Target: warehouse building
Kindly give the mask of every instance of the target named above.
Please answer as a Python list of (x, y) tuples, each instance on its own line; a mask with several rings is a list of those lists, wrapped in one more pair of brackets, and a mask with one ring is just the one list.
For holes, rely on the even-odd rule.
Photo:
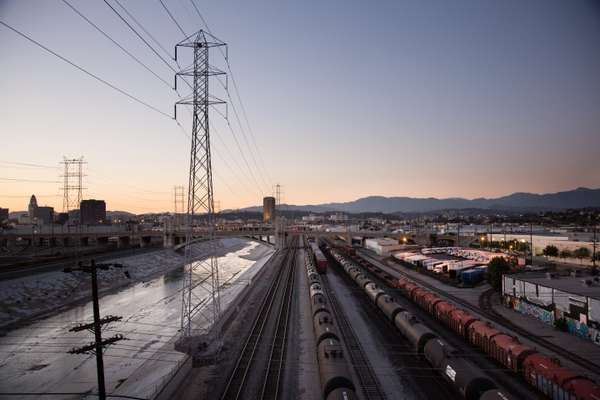
[(381, 256), (390, 256), (394, 252), (403, 249), (404, 245), (399, 243), (398, 240), (387, 238), (376, 238), (372, 239), (365, 239), (365, 248), (373, 251)]
[(533, 272), (511, 275), (504, 275), (502, 285), (503, 299), (505, 306), (523, 314), (533, 317), (551, 325), (558, 325), (561, 321), (569, 332), (600, 345), (600, 277), (576, 272), (569, 275), (559, 275), (555, 273), (546, 273)]

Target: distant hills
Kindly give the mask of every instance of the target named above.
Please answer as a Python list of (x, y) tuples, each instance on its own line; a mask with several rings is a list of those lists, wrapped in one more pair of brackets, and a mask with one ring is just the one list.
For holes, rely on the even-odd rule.
[[(533, 211), (556, 210), (577, 208), (600, 207), (600, 189), (578, 188), (574, 190), (545, 194), (523, 193), (514, 193), (507, 196), (496, 198), (479, 198), (475, 199), (453, 198), (440, 199), (434, 198), (393, 197), (371, 196), (348, 202), (330, 203), (311, 205), (282, 205), (282, 209), (293, 211), (318, 212), (331, 212), (365, 213), (369, 212), (394, 213), (429, 212), (450, 209), (489, 209), (517, 211)], [(262, 206), (244, 208), (244, 211), (262, 211)]]

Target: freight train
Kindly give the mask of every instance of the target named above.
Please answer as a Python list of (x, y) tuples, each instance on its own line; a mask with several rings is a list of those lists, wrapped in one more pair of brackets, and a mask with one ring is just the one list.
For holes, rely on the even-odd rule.
[(317, 358), (323, 399), (330, 400), (357, 400), (358, 398), (355, 392), (355, 387), (351, 377), (349, 362), (345, 357), (345, 353), (336, 324), (322, 288), (322, 284), (320, 276), (311, 255), (307, 254), (305, 258), (306, 275), (307, 275), (315, 339), (317, 350)]
[[(519, 342), (517, 338), (496, 329), (487, 322), (483, 321), (452, 303), (442, 299), (435, 294), (416, 283), (406, 278), (394, 279), (369, 262), (368, 266), (370, 270), (378, 271), (378, 275), (386, 274), (383, 279), (393, 287), (400, 289), (404, 296), (419, 306), (504, 367), (520, 376), (529, 384), (548, 397), (554, 400), (600, 400), (600, 386), (590, 379), (567, 368), (562, 367), (559, 360), (543, 354), (534, 349)], [(338, 253), (347, 263), (349, 262)]]
[(310, 245), (314, 259), (314, 263), (319, 274), (320, 273), (326, 273), (327, 269), (327, 265), (328, 263), (326, 258), (323, 254), (321, 250), (319, 248), (317, 243), (311, 242)]
[(449, 345), (442, 340), (428, 327), (415, 316), (402, 307), (364, 274), (361, 269), (335, 249), (328, 250), (332, 256), (342, 267), (348, 276), (366, 293), (369, 298), (386, 316), (395, 326), (411, 343), (419, 354), (423, 355), (433, 368), (440, 372), (449, 383), (467, 400), (507, 400), (513, 398), (500, 389), (477, 368), (473, 366), (462, 357)]

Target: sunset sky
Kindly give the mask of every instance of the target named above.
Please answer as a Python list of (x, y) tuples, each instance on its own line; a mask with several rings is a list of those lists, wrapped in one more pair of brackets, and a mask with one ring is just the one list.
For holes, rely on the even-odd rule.
[[(228, 44), (231, 67), (252, 129), (241, 130), (230, 105), (228, 112), (236, 140), (219, 114), (211, 111), (216, 197), (224, 210), (260, 204), (276, 182), (283, 184), (283, 201), (297, 205), (349, 200), (370, 195), (427, 197), (494, 197), (519, 191), (550, 192), (600, 185), (600, 7), (593, 1), (534, 0), (412, 1), (389, 0), (217, 1), (194, 0), (213, 33)], [(172, 211), (174, 186), (187, 184), (190, 142), (174, 121), (133, 101), (93, 79), (0, 25), (0, 206), (23, 211), (34, 192), (40, 204), (62, 209), (60, 160), (85, 156), (84, 198), (106, 199), (108, 209), (136, 212)], [(171, 116), (176, 93), (115, 46), (60, 0), (0, 0), (0, 19), (91, 72)], [(67, 0), (170, 85), (174, 73), (133, 34), (103, 1)], [(157, 0), (118, 0), (169, 52), (184, 37)], [(204, 27), (189, 0), (164, 1), (187, 34)], [(182, 109), (177, 118), (189, 133), (191, 116)], [(225, 69), (223, 58), (218, 51), (211, 53), (211, 63)], [(231, 91), (241, 122), (245, 126), (242, 108)], [(217, 81), (213, 82), (215, 95), (226, 97)], [(237, 151), (236, 138), (246, 159)]]

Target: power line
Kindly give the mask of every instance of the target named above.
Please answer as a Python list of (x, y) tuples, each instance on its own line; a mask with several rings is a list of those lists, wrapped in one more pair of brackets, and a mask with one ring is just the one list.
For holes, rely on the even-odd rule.
[(42, 180), (29, 179), (9, 178), (0, 178), (0, 181), (22, 182), (42, 183), (60, 183), (60, 181)]
[[(256, 142), (255, 135), (249, 121), (244, 103), (242, 101), (238, 86), (231, 68), (229, 61), (228, 55), (223, 52), (223, 49), (219, 49), (226, 63), (234, 88), (239, 103), (246, 123), (250, 132), (251, 137), (262, 165), (263, 169), (266, 174), (268, 180), (272, 182), (272, 180), (265, 166), (263, 157)], [(206, 21), (202, 15), (199, 9), (195, 4), (194, 0), (190, 0), (190, 1), (199, 17), (204, 24), (208, 32), (212, 34), (212, 33)], [(233, 103), (232, 99), (227, 89), (228, 95), (233, 106)]]
[[(176, 73), (177, 71), (173, 66), (162, 57), (154, 48), (154, 47), (149, 44), (139, 33), (107, 0), (104, 0), (104, 3), (110, 7), (110, 8), (130, 29), (142, 41), (156, 56), (160, 58), (165, 65), (174, 72)], [(119, 6), (125, 10), (123, 6), (117, 1), (116, 2)], [(126, 11), (130, 17), (132, 16)]]
[(36, 168), (54, 169), (58, 169), (61, 167), (57, 166), (54, 166), (38, 164), (30, 163), (17, 162), (5, 161), (0, 161), (0, 163), (5, 164), (21, 166), (25, 167)]
[(239, 142), (227, 117), (221, 112), (217, 109), (213, 107), (213, 108), (225, 121), (240, 153), (244, 162), (250, 173), (250, 175), (259, 189), (262, 195), (264, 196), (264, 192), (253, 173), (251, 168), (245, 156), (241, 146)]
[(183, 30), (181, 26), (174, 17), (165, 4), (162, 0), (158, 0), (164, 9), (171, 19), (179, 29), (184, 36), (184, 37), (188, 38), (188, 34)]
[[(264, 178), (255, 158), (251, 147), (248, 141), (240, 120), (232, 98), (228, 91), (227, 87), (220, 81), (219, 81), (226, 91), (230, 100), (232, 107), (233, 108), (245, 141), (247, 145), (258, 174), (267, 188), (269, 185)], [(227, 117), (223, 115), (220, 111), (213, 107), (226, 121), (232, 134), (233, 135), (239, 150), (250, 173), (251, 177), (255, 182), (262, 196), (264, 196), (264, 192), (256, 179), (244, 154), (237, 138)], [(159, 0), (162, 6), (169, 16), (172, 21), (186, 38), (188, 37), (187, 33), (183, 29), (174, 16), (168, 9), (163, 1)], [(223, 50), (219, 46), (219, 49), (223, 55)], [(229, 151), (229, 150), (226, 145), (226, 150)]]
[(119, 48), (126, 54), (140, 65), (152, 74), (158, 79), (170, 88), (172, 89), (171, 84), (165, 80), (135, 56), (127, 50), (120, 44), (94, 23), (83, 14), (76, 8), (66, 0), (62, 0), (64, 3), (89, 24), (93, 27), (114, 44)]
[(136, 97), (122, 89), (92, 73), (70, 60), (66, 58), (23, 33), (15, 28), (0, 20), (0, 23), (17, 34), (51, 54), (74, 67), (84, 73), (100, 82), (127, 97), (164, 116), (171, 118), (169, 114), (163, 112), (157, 108)]
[(131, 18), (138, 27), (143, 30), (153, 42), (165, 53), (169, 59), (173, 60), (173, 57), (171, 55), (157, 39), (147, 31), (144, 27), (118, 0), (114, 0), (117, 5)]

